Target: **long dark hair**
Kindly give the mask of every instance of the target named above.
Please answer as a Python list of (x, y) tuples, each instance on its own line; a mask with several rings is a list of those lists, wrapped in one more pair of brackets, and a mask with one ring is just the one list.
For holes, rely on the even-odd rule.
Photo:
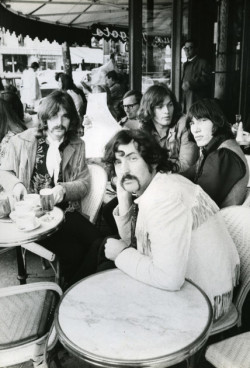
[(158, 84), (152, 86), (147, 89), (142, 98), (140, 106), (138, 113), (138, 117), (142, 124), (142, 128), (148, 131), (152, 131), (154, 128), (153, 117), (154, 119), (154, 107), (162, 103), (167, 96), (170, 98), (173, 104), (174, 108), (173, 116), (171, 121), (170, 128), (176, 125), (176, 124), (182, 115), (182, 111), (181, 106), (178, 102), (175, 95), (166, 85), (162, 84)]
[(230, 139), (234, 138), (231, 128), (231, 126), (228, 121), (222, 109), (219, 104), (218, 100), (214, 99), (206, 98), (197, 101), (191, 105), (187, 115), (186, 124), (188, 130), (190, 130), (190, 123), (193, 117), (197, 119), (206, 118), (210, 120), (213, 124), (213, 136), (222, 136), (226, 138), (226, 139)]
[(120, 131), (109, 141), (105, 147), (105, 151), (103, 160), (107, 167), (112, 177), (115, 175), (114, 164), (116, 158), (115, 155), (118, 151), (118, 147), (121, 145), (127, 145), (132, 141), (136, 143), (136, 147), (138, 151), (148, 166), (150, 171), (152, 170), (152, 165), (156, 165), (156, 171), (165, 172), (173, 171), (174, 172), (176, 171), (176, 167), (168, 158), (168, 151), (162, 148), (155, 139), (154, 137), (147, 132), (140, 129), (138, 130), (126, 130), (128, 129)]
[(23, 105), (20, 99), (16, 93), (9, 90), (5, 90), (0, 92), (0, 97), (4, 100), (8, 102), (13, 110), (18, 116), (21, 121), (23, 122), (24, 120), (24, 112)]
[(0, 143), (4, 137), (7, 133), (9, 131), (10, 131), (16, 134), (20, 133), (26, 129), (26, 128), (22, 123), (20, 119), (13, 109), (12, 109), (10, 104), (1, 98), (0, 99)]
[(69, 116), (70, 122), (68, 132), (67, 130), (65, 139), (70, 137), (76, 135), (78, 129), (80, 125), (80, 121), (72, 97), (68, 93), (59, 90), (55, 90), (49, 95), (43, 99), (39, 107), (38, 115), (39, 121), (37, 136), (38, 138), (47, 135), (46, 131), (48, 130), (47, 120), (51, 118), (56, 115), (61, 107), (65, 109)]

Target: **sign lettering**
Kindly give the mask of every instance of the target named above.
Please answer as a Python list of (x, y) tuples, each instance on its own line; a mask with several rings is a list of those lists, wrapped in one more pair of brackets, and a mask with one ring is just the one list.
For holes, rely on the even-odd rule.
[[(112, 27), (103, 27), (99, 25), (93, 25), (92, 28), (92, 36), (98, 39), (103, 38), (107, 39), (105, 40), (110, 40), (126, 42), (130, 39), (129, 38), (128, 32), (124, 30), (115, 29)], [(170, 37), (164, 36), (151, 36), (144, 32), (142, 34), (142, 38), (143, 42), (152, 46), (156, 46), (162, 48), (166, 47), (167, 45), (171, 45), (171, 41)]]

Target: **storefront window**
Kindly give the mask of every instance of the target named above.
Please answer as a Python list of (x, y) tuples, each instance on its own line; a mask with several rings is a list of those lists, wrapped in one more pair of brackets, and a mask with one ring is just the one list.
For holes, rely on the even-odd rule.
[[(171, 86), (171, 73), (172, 47), (174, 47), (172, 38), (173, 4), (173, 0), (163, 1), (145, 0), (143, 3), (143, 41), (142, 54), (143, 58), (142, 71), (143, 74), (142, 79), (142, 93), (150, 86), (158, 82), (166, 83), (169, 86)], [(188, 15), (188, 1), (183, 1), (182, 10), (182, 35), (183, 39), (187, 37), (188, 31), (187, 23)]]

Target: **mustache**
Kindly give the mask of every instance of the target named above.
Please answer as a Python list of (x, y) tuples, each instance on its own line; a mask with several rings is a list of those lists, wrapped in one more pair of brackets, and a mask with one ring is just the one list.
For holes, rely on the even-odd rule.
[(52, 131), (55, 130), (60, 129), (66, 131), (65, 127), (60, 125), (61, 126), (57, 126), (53, 127)]
[(129, 174), (125, 174), (121, 179), (121, 184), (123, 184), (125, 180), (137, 180), (138, 182), (138, 178), (135, 176)]

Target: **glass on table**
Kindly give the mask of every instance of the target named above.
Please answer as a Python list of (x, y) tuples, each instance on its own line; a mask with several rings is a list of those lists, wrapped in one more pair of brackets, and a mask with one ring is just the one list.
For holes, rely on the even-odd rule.
[(54, 199), (53, 192), (51, 188), (43, 188), (45, 189), (41, 189), (39, 195), (40, 193), (40, 199), (42, 210), (45, 212), (49, 212), (53, 210), (54, 206)]

